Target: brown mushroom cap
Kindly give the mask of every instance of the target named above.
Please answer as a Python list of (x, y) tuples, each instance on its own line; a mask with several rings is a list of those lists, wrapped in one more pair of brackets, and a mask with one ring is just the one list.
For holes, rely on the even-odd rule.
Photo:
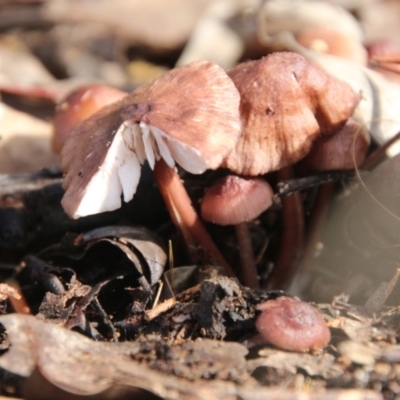
[(82, 87), (70, 93), (60, 103), (57, 108), (53, 123), (53, 127), (52, 148), (55, 153), (59, 154), (72, 127), (84, 120), (88, 118), (103, 107), (117, 101), (128, 94), (108, 86), (97, 84), (93, 84)]
[(220, 166), (226, 167), (238, 174), (252, 176), (266, 173), (293, 164), (305, 156), (311, 148), (312, 142), (321, 134), (330, 135), (343, 125), (352, 113), (360, 99), (349, 86), (333, 78), (310, 64), (300, 54), (288, 53), (274, 53), (260, 60), (240, 64), (229, 73), (241, 95), (240, 109), (243, 128), (243, 133), (236, 145)]
[(169, 166), (173, 166), (175, 161), (188, 171), (194, 173), (201, 173), (208, 168), (217, 168), (223, 159), (236, 142), (241, 130), (239, 111), (239, 94), (233, 83), (224, 70), (214, 63), (205, 61), (197, 61), (183, 67), (172, 70), (151, 83), (142, 86), (121, 100), (104, 108), (77, 126), (68, 138), (61, 154), (62, 170), (67, 173), (64, 182), (65, 193), (62, 204), (66, 212), (74, 218), (115, 209), (121, 207), (121, 191), (125, 201), (129, 201), (134, 195), (140, 174), (140, 165), (147, 158), (152, 167), (157, 159), (163, 158)]
[(240, 223), (253, 220), (270, 207), (273, 201), (273, 192), (271, 187), (265, 180), (258, 178), (246, 178), (230, 175), (220, 180), (207, 190), (203, 198), (201, 205), (201, 215), (206, 220), (221, 225), (236, 225)]
[(370, 61), (371, 60), (379, 62), (399, 62), (400, 56), (400, 45), (396, 42), (390, 39), (381, 39), (370, 42), (366, 47)]
[(257, 309), (262, 311), (256, 322), (256, 327), (259, 332), (266, 342), (285, 350), (296, 351), (301, 352), (311, 350), (319, 350), (326, 346), (330, 340), (330, 331), (320, 313), (312, 306), (307, 303), (288, 297), (280, 297), (275, 300), (269, 300), (258, 305)]
[(351, 170), (361, 165), (365, 158), (369, 148), (370, 143), (368, 131), (354, 120), (350, 118), (343, 127), (338, 132), (331, 136), (327, 137), (321, 137), (315, 141), (309, 153), (302, 161), (311, 169), (318, 171), (341, 170)]
[(370, 62), (369, 67), (375, 71), (383, 75), (387, 78), (391, 80), (396, 82), (400, 82), (400, 45), (392, 40), (388, 39), (380, 39), (372, 42), (367, 45), (367, 49)]

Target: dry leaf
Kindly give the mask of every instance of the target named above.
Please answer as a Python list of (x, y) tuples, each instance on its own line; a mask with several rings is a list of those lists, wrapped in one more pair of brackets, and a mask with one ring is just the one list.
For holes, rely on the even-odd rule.
[[(287, 31), (296, 34), (306, 28), (313, 26), (333, 26), (341, 32), (355, 39), (362, 40), (363, 36), (362, 29), (354, 17), (348, 12), (342, 8), (329, 2), (298, 0), (294, 2), (291, 0), (271, 0), (265, 1), (259, 13), (259, 23), (265, 40), (265, 35), (273, 36), (282, 32)], [(273, 45), (277, 43), (273, 39), (270, 44)]]
[(197, 20), (205, 8), (212, 1), (208, 0), (195, 1), (179, 0), (169, 0), (167, 4), (164, 0), (149, 0), (145, 2), (138, 0), (115, 0), (111, 2), (107, 0), (97, 0), (94, 8), (92, 1), (60, 0), (46, 3), (44, 14), (46, 18), (56, 23), (87, 24), (102, 25), (119, 37), (124, 38), (136, 44), (153, 47), (153, 49), (170, 50), (183, 45), (189, 36)]
[(51, 125), (46, 122), (22, 112), (15, 110), (0, 102), (0, 173), (10, 173), (35, 171), (47, 166), (58, 164), (58, 157), (52, 153), (50, 146)]
[(208, 6), (195, 28), (177, 63), (178, 66), (187, 64), (196, 60), (201, 59), (213, 61), (222, 67), (226, 69), (233, 67), (241, 57), (245, 48), (240, 33), (236, 31), (230, 22), (236, 16), (257, 7), (259, 3), (258, 0), (241, 0), (237, 1), (225, 0), (213, 1), (209, 6)]
[(46, 69), (38, 59), (19, 43), (12, 46), (0, 42), (0, 86), (4, 84), (39, 85), (46, 85), (54, 83), (55, 79)]

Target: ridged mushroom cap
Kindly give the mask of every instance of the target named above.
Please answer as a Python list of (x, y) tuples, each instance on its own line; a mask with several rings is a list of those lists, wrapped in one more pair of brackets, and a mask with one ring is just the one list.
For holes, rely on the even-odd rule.
[(175, 161), (190, 173), (203, 173), (207, 168), (216, 169), (235, 144), (241, 132), (241, 126), (239, 112), (239, 93), (225, 71), (213, 62), (199, 61), (170, 71), (151, 83), (142, 86), (118, 102), (104, 108), (77, 126), (68, 138), (61, 154), (62, 169), (66, 174), (64, 182), (65, 193), (62, 204), (67, 214), (74, 218), (116, 209), (121, 206), (121, 192), (126, 202), (133, 198), (140, 175), (140, 165), (147, 159), (152, 168), (157, 160), (163, 158), (170, 167), (174, 167)]
[(236, 145), (221, 165), (240, 175), (255, 176), (279, 169), (297, 162), (307, 154), (314, 140), (321, 135), (330, 135), (340, 128), (352, 114), (358, 102), (359, 98), (350, 87), (308, 63), (305, 58), (295, 53), (274, 53), (260, 60), (240, 64), (228, 73), (239, 90), (241, 97), (240, 109), (243, 128), (243, 132)]

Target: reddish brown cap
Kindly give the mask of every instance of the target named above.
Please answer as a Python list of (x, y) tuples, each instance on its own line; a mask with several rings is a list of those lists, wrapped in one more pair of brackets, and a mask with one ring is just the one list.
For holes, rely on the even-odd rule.
[(221, 225), (236, 225), (243, 222), (253, 220), (270, 207), (273, 201), (273, 192), (271, 187), (265, 180), (258, 178), (246, 178), (230, 175), (220, 180), (207, 190), (203, 198), (201, 205), (201, 215), (206, 220)]
[(330, 340), (330, 331), (321, 315), (314, 307), (307, 303), (288, 297), (280, 297), (275, 300), (269, 300), (258, 305), (257, 308), (261, 313), (256, 322), (257, 329), (266, 342), (285, 350), (296, 351), (301, 352), (311, 350), (319, 350), (326, 346)]
[(343, 125), (355, 109), (359, 99), (350, 87), (308, 63), (303, 57), (297, 54), (287, 52), (273, 54), (260, 60), (241, 64), (229, 72), (241, 95), (241, 103), (240, 108), (243, 127), (243, 134), (222, 165), (241, 175), (260, 175), (293, 164), (305, 156), (310, 149), (313, 141), (321, 134), (332, 134)]
[(68, 138), (61, 154), (62, 168), (66, 175), (64, 182), (65, 193), (62, 204), (66, 212), (74, 218), (116, 209), (121, 206), (121, 191), (125, 201), (129, 201), (134, 195), (140, 175), (140, 164), (147, 159), (151, 167), (162, 157), (171, 168), (175, 161), (188, 171), (194, 173), (201, 173), (208, 168), (217, 168), (223, 159), (236, 143), (241, 131), (239, 111), (239, 94), (233, 83), (224, 70), (214, 63), (205, 61), (197, 61), (186, 66), (172, 70), (149, 84), (144, 85), (119, 101), (104, 108), (77, 126)]
[(383, 75), (387, 78), (391, 80), (396, 82), (400, 82), (400, 45), (396, 42), (390, 39), (382, 39), (371, 42), (367, 46), (368, 53), (370, 61), (369, 67), (375, 71)]
[(370, 42), (366, 47), (368, 54), (370, 60), (381, 62), (399, 62), (400, 58), (400, 45), (396, 42), (390, 39), (381, 39)]
[(303, 162), (311, 169), (318, 171), (341, 170), (350, 170), (360, 166), (364, 160), (368, 151), (370, 142), (369, 134), (366, 128), (362, 126), (354, 120), (350, 118), (343, 127), (338, 132), (331, 136), (318, 138), (314, 143), (312, 148), (308, 155), (304, 158)]
[(54, 129), (53, 128), (52, 147), (54, 152), (59, 154), (65, 142), (67, 136), (73, 126), (86, 119), (103, 107), (116, 101), (127, 95), (127, 93), (108, 86), (97, 84), (92, 84), (80, 88), (68, 94), (66, 98), (61, 101), (57, 108), (53, 123)]

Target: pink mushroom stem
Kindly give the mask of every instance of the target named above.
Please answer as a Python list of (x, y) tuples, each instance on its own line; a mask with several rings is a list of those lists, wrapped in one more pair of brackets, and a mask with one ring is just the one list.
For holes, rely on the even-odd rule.
[[(287, 288), (296, 272), (304, 246), (304, 214), (301, 196), (298, 191), (288, 196), (282, 198), (282, 211), (283, 223), (280, 248), (275, 266), (271, 275), (268, 279), (267, 285), (268, 289), (283, 289)], [(293, 171), (292, 167), (287, 167), (278, 171), (278, 176), (279, 180), (284, 180), (293, 179)]]
[(224, 258), (206, 230), (193, 207), (190, 199), (175, 169), (170, 168), (162, 159), (156, 162), (154, 169), (154, 176), (169, 212), (174, 223), (188, 241), (188, 245), (195, 244), (201, 247), (225, 269), (229, 277), (234, 277), (235, 275), (231, 267)]
[(250, 231), (247, 222), (243, 222), (236, 225), (235, 226), (236, 235), (239, 248), (239, 253), (242, 267), (242, 278), (243, 284), (253, 289), (258, 289), (260, 288), (253, 248), (252, 247)]

